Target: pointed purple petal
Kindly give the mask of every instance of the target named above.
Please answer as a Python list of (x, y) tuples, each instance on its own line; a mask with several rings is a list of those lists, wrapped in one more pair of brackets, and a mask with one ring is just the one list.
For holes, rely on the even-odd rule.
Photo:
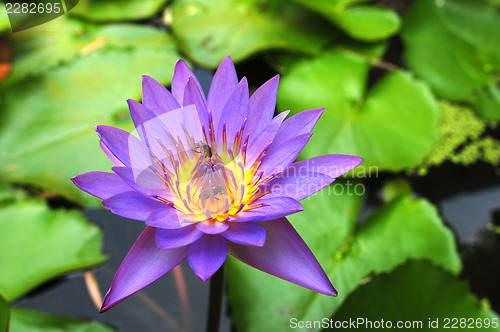
[(279, 145), (272, 143), (263, 159), (262, 163), (257, 172), (263, 172), (262, 178), (264, 179), (271, 175), (279, 174), (287, 169), (298, 156), (309, 140), (312, 134), (304, 134), (294, 137)]
[(285, 218), (259, 223), (265, 229), (267, 234), (265, 243), (263, 247), (253, 247), (230, 243), (229, 250), (232, 255), (241, 261), (257, 269), (293, 283), (326, 295), (336, 296), (337, 293), (327, 276), (314, 256), (306, 244), (292, 226)]
[(214, 124), (214, 128), (218, 128), (220, 124), (219, 124), (223, 110), (231, 94), (232, 94), (238, 83), (238, 78), (233, 64), (231, 59), (228, 55), (220, 64), (215, 74), (211, 84), (207, 99), (207, 107), (212, 113), (212, 117)]
[(243, 211), (237, 214), (234, 219), (229, 220), (235, 222), (263, 221), (275, 219), (289, 215), (303, 210), (303, 208), (299, 202), (292, 198), (286, 197), (273, 197), (269, 198), (265, 197), (253, 202), (252, 205), (264, 204), (264, 206), (248, 211)]
[(101, 139), (99, 142), (100, 146), (103, 151), (115, 166), (124, 166), (124, 164), (115, 157), (102, 141)]
[(279, 75), (277, 75), (265, 83), (254, 92), (251, 97), (249, 103), (249, 111), (248, 120), (245, 133), (255, 134), (255, 133), (259, 132), (269, 125), (269, 123), (273, 117), (276, 105), (277, 94), (279, 81)]
[(128, 185), (118, 176), (116, 174), (103, 172), (90, 172), (78, 175), (72, 178), (71, 179), (76, 186), (82, 190), (88, 193), (101, 199), (106, 199), (117, 194), (130, 191), (132, 188)]
[(180, 263), (187, 257), (188, 248), (187, 247), (170, 250), (161, 250), (156, 246), (155, 237), (155, 228), (151, 227), (147, 227), (134, 244), (123, 261), (114, 277), (110, 288), (104, 298), (103, 304), (100, 313), (104, 312), (124, 299), (158, 279)]
[(158, 196), (164, 198), (168, 200), (173, 200), (177, 198), (177, 196), (173, 194), (168, 186), (149, 168), (141, 171), (136, 170), (126, 167), (112, 167), (112, 170), (127, 184), (132, 188), (146, 195), (151, 196)]
[(228, 249), (228, 241), (220, 235), (205, 235), (190, 245), (188, 255), (188, 262), (195, 273), (201, 280), (206, 281), (221, 267), (227, 257)]
[(182, 223), (183, 219), (178, 211), (172, 207), (168, 207), (166, 208), (158, 209), (151, 213), (145, 221), (146, 225), (155, 227), (159, 228), (170, 229), (178, 229), (182, 227)]
[(240, 130), (245, 120), (248, 116), (249, 94), (248, 83), (246, 77), (243, 78), (234, 90), (227, 101), (222, 113), (216, 134), (217, 141), (222, 141), (222, 133), (225, 122), (227, 140), (232, 143), (234, 140), (236, 132)]
[(280, 127), (275, 137), (274, 136), (273, 144), (277, 144), (280, 145), (294, 137), (299, 135), (304, 134), (310, 133), (322, 114), (323, 114), (324, 108), (317, 109), (312, 109), (300, 112), (292, 116), (283, 123)]
[(113, 213), (126, 218), (145, 221), (151, 213), (157, 209), (164, 208), (169, 205), (155, 199), (147, 197), (139, 192), (133, 191), (121, 193), (104, 200), (102, 204), (105, 208), (111, 210)]
[(96, 131), (104, 144), (115, 157), (122, 163), (127, 166), (134, 164), (135, 167), (145, 169), (150, 163), (150, 157), (143, 143), (138, 139), (136, 137), (125, 131), (117, 128), (103, 125), (96, 126)]
[[(202, 128), (205, 128), (206, 134), (208, 134), (209, 125), (207, 108), (205, 98), (202, 91), (200, 91), (196, 83), (196, 79), (192, 77), (188, 79), (184, 93), (183, 106), (195, 105), (196, 109), (197, 118), (192, 120), (200, 123)], [(187, 126), (191, 125), (191, 123), (186, 121)], [(190, 132), (189, 128), (185, 128)]]
[(289, 111), (284, 111), (275, 117), (266, 128), (259, 133), (255, 135), (250, 135), (249, 140), (246, 160), (246, 164), (251, 165), (253, 164), (255, 160), (266, 146), (268, 146), (272, 142), (282, 123), (285, 117), (288, 115)]
[(228, 230), (221, 234), (224, 237), (228, 240), (235, 243), (243, 245), (252, 246), (262, 247), (264, 245), (266, 237), (266, 232), (264, 228), (257, 224), (252, 222), (240, 223), (236, 223), (230, 222)]
[(170, 229), (158, 228), (156, 234), (156, 240), (157, 244), (160, 249), (171, 249), (180, 247), (188, 245), (199, 239), (204, 233), (196, 229), (195, 225), (191, 225), (176, 229)]
[(149, 76), (143, 74), (142, 79), (142, 101), (145, 107), (149, 109), (154, 113), (158, 115), (178, 108), (181, 106), (179, 104), (168, 90), (161, 84)]
[(189, 78), (192, 77), (197, 88), (203, 96), (203, 91), (201, 86), (199, 82), (187, 64), (182, 60), (178, 60), (176, 64), (174, 69), (174, 73), (171, 84), (172, 94), (179, 104), (179, 105), (183, 105), (184, 92)]
[(136, 101), (128, 98), (127, 102), (129, 107), (131, 117), (133, 121), (135, 127), (142, 141), (146, 146), (150, 146), (150, 143), (148, 141), (148, 134), (144, 125), (145, 123), (158, 116), (157, 114), (147, 108), (143, 105)]
[(227, 222), (223, 221), (222, 222), (216, 221), (203, 221), (196, 224), (196, 228), (206, 234), (218, 234), (224, 232), (229, 228), (229, 224)]
[(348, 155), (336, 154), (330, 154), (316, 157), (300, 161), (292, 164), (286, 171), (287, 174), (298, 174), (311, 172), (323, 174), (333, 178), (337, 178), (341, 175), (346, 173), (353, 169), (362, 163), (363, 159), (360, 157)]

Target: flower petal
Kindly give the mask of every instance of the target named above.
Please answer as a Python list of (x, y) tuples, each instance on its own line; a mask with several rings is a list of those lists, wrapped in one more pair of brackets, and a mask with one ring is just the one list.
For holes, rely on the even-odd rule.
[(294, 163), (287, 169), (286, 173), (289, 174), (297, 173), (297, 174), (314, 172), (326, 175), (330, 177), (335, 178), (350, 171), (362, 163), (363, 159), (360, 157), (348, 155), (336, 154), (330, 154), (316, 157), (304, 160)]
[(174, 68), (174, 73), (171, 84), (172, 94), (179, 104), (179, 105), (183, 105), (183, 101), (185, 89), (187, 84), (190, 77), (192, 77), (195, 84), (200, 93), (204, 96), (202, 88), (199, 82), (187, 64), (182, 60), (178, 60)]
[(100, 313), (104, 312), (124, 299), (158, 279), (180, 263), (187, 257), (188, 248), (186, 247), (170, 250), (161, 250), (156, 246), (155, 235), (155, 228), (151, 227), (146, 227), (126, 256), (115, 275), (110, 288), (104, 298), (103, 304)]
[(153, 196), (158, 196), (170, 200), (176, 199), (176, 195), (172, 194), (170, 189), (151, 169), (139, 170), (134, 170), (130, 168), (126, 167), (112, 167), (112, 170), (127, 184), (132, 188), (146, 195)]
[(104, 200), (103, 199), (102, 205), (107, 209), (111, 210), (113, 213), (126, 218), (145, 221), (151, 213), (157, 209), (164, 208), (168, 205), (167, 204), (157, 200), (146, 196), (136, 191), (130, 191), (118, 194)]
[(265, 229), (267, 234), (265, 243), (263, 247), (254, 247), (231, 243), (229, 245), (230, 254), (245, 263), (257, 269), (293, 283), (326, 295), (336, 296), (337, 293), (327, 276), (314, 256), (306, 244), (288, 221), (284, 217), (276, 220), (259, 223)]
[(132, 99), (128, 99), (127, 103), (129, 107), (131, 117), (134, 123), (134, 125), (142, 141), (146, 146), (150, 146), (148, 139), (148, 132), (147, 132), (144, 124), (149, 121), (159, 116), (143, 105), (136, 101)]
[[(192, 117), (191, 121), (185, 121), (183, 122), (186, 128), (189, 133), (198, 132), (202, 133), (201, 128), (205, 128), (205, 131), (208, 136), (209, 125), (207, 108), (205, 98), (202, 91), (199, 90), (196, 79), (191, 76), (188, 80), (184, 93), (183, 106), (187, 106), (194, 105), (196, 108), (196, 112), (192, 112), (197, 118)], [(191, 128), (192, 126), (196, 126), (196, 128)]]
[(240, 223), (236, 223), (230, 222), (228, 230), (221, 234), (224, 237), (229, 241), (243, 245), (252, 246), (262, 247), (264, 245), (266, 237), (266, 232), (264, 228), (257, 224), (252, 222)]
[(151, 163), (151, 159), (143, 143), (138, 139), (136, 137), (125, 131), (117, 128), (103, 125), (96, 126), (96, 131), (104, 144), (115, 157), (122, 163), (127, 166), (132, 166), (136, 168), (143, 169), (147, 168)]
[(303, 208), (299, 202), (292, 198), (286, 197), (273, 197), (269, 198), (265, 197), (255, 201), (251, 204), (254, 205), (264, 204), (264, 206), (248, 211), (243, 211), (237, 214), (235, 218), (229, 221), (233, 222), (265, 221), (275, 219), (289, 215), (303, 210)]
[(103, 151), (115, 166), (124, 166), (124, 164), (115, 157), (102, 141), (101, 139), (99, 142), (100, 146)]
[(264, 157), (258, 171), (263, 173), (262, 178), (264, 179), (271, 175), (279, 174), (286, 170), (298, 156), (313, 134), (309, 133), (296, 136), (279, 145), (273, 142)]
[(218, 234), (226, 231), (229, 227), (228, 223), (224, 221), (221, 222), (217, 221), (203, 221), (196, 224), (196, 228), (206, 234)]
[(106, 199), (110, 197), (121, 193), (130, 191), (132, 188), (128, 185), (118, 176), (116, 174), (103, 172), (90, 172), (78, 175), (72, 178), (71, 179), (76, 186), (82, 190), (101, 199)]
[(212, 117), (215, 129), (219, 128), (219, 124), (223, 110), (230, 96), (238, 84), (238, 78), (232, 61), (229, 55), (220, 64), (213, 78), (207, 98), (207, 109), (212, 112)]
[(183, 219), (181, 217), (179, 213), (175, 208), (171, 207), (164, 208), (158, 209), (151, 213), (145, 221), (146, 225), (155, 227), (159, 228), (170, 229), (178, 229), (184, 226), (182, 224)]
[(170, 249), (177, 248), (191, 244), (202, 236), (204, 233), (196, 229), (195, 225), (190, 225), (180, 228), (176, 229), (172, 229), (158, 228), (156, 234), (156, 240), (157, 244), (160, 249)]
[(276, 101), (279, 81), (279, 75), (277, 75), (270, 79), (255, 91), (250, 98), (249, 105), (249, 112), (245, 135), (248, 133), (253, 134), (261, 131), (269, 125), (269, 123), (273, 117), (276, 105)]
[(324, 111), (324, 108), (319, 108), (317, 109), (312, 109), (300, 112), (292, 116), (283, 122), (274, 138), (273, 143), (274, 144), (280, 145), (292, 138), (299, 135), (304, 134), (310, 133)]
[(296, 200), (301, 200), (319, 191), (334, 181), (336, 179), (324, 174), (308, 172), (306, 173), (293, 173), (287, 174), (290, 167), (283, 174), (262, 186), (259, 190), (264, 191), (271, 191), (271, 193), (265, 196), (267, 198), (281, 196), (294, 198)]
[(221, 115), (216, 134), (216, 140), (221, 143), (222, 139), (222, 132), (225, 123), (227, 139), (231, 143), (232, 143), (236, 134), (241, 128), (248, 115), (249, 96), (248, 83), (246, 77), (243, 77), (242, 79), (228, 99), (226, 105), (225, 105)]
[(290, 111), (284, 111), (277, 115), (264, 130), (255, 135), (250, 135), (249, 139), (247, 155), (246, 160), (246, 164), (251, 166), (262, 151), (271, 144), (283, 121)]
[(142, 79), (142, 102), (146, 108), (150, 109), (154, 113), (158, 115), (179, 108), (180, 106), (176, 99), (172, 95), (164, 86), (149, 76), (143, 74)]
[(201, 280), (206, 281), (221, 267), (227, 257), (228, 249), (228, 241), (220, 235), (205, 235), (190, 245), (188, 253), (188, 262), (195, 273)]

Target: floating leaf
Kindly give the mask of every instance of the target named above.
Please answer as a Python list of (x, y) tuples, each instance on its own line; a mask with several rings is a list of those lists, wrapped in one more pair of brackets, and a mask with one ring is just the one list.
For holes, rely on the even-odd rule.
[(489, 4), (484, 0), (471, 1), (463, 0), (424, 0), (415, 2), (414, 6), (405, 14), (402, 35), (405, 42), (405, 57), (412, 71), (427, 81), (440, 97), (452, 100), (468, 102), (474, 106), (480, 114), (488, 118), (500, 119), (500, 90), (498, 86), (500, 79), (500, 35), (492, 32), (500, 31), (500, 13), (497, 8)]
[(4, 298), (0, 295), (0, 331), (7, 331), (7, 328), (9, 323), (10, 309), (9, 305)]
[(115, 330), (108, 326), (95, 322), (88, 321), (80, 319), (64, 317), (27, 309), (15, 307), (12, 307), (11, 318), (9, 329), (9, 332), (24, 332), (28, 331), (33, 332), (111, 332)]
[[(455, 330), (468, 328), (477, 329), (483, 328), (492, 331), (499, 331), (500, 319), (494, 312), (481, 309), (476, 297), (470, 293), (467, 283), (458, 279), (452, 274), (426, 261), (411, 261), (397, 268), (390, 273), (376, 276), (370, 282), (360, 287), (350, 295), (333, 317), (333, 321), (348, 321), (354, 317), (359, 317), (372, 322), (385, 320), (387, 329), (389, 321), (395, 329), (398, 322), (413, 324), (414, 329), (425, 329), (435, 331), (449, 331), (457, 319)], [(357, 328), (367, 328), (364, 324)], [(497, 321), (496, 327), (491, 323)]]
[(42, 200), (25, 199), (17, 202), (5, 203), (0, 206), (0, 270), (0, 292), (9, 302), (21, 296), (33, 288), (55, 277), (70, 271), (87, 268), (103, 262), (105, 257), (101, 255), (102, 239), (100, 231), (96, 226), (89, 223), (79, 211), (69, 211), (65, 210), (55, 211), (49, 209)]
[(100, 49), (90, 53), (76, 61), (55, 68), (47, 74), (11, 86), (4, 90), (4, 97), (0, 119), (0, 179), (6, 182), (31, 183), (80, 203), (93, 206), (98, 206), (98, 200), (80, 191), (70, 180), (72, 176), (89, 171), (108, 170), (110, 163), (100, 149), (98, 137), (94, 130), (95, 125), (106, 124), (131, 129), (127, 108), (126, 98), (140, 99), (141, 91), (141, 75), (146, 74), (165, 84), (169, 84), (174, 64), (179, 57), (171, 40), (167, 34), (150, 28), (142, 28), (142, 34), (135, 28), (116, 28), (108, 27), (108, 35), (127, 40), (129, 47), (125, 49)]
[(291, 317), (301, 320), (320, 320), (324, 317), (330, 317), (342, 303), (348, 295), (360, 285), (364, 278), (375, 272), (386, 272), (409, 259), (428, 259), (448, 270), (457, 273), (461, 265), (452, 232), (445, 227), (434, 206), (422, 199), (413, 199), (408, 194), (393, 201), (371, 215), (356, 229), (356, 221), (361, 201), (362, 184), (350, 181), (343, 186), (339, 184), (327, 188), (309, 200), (303, 200), (304, 211), (290, 217), (293, 224), (309, 246), (331, 279), (339, 294), (335, 299), (270, 276), (249, 267), (234, 259), (228, 260), (227, 273), (229, 288), (229, 299), (232, 305), (234, 322), (239, 331), (288, 331)]
[(125, 1), (107, 0), (79, 0), (78, 5), (73, 8), (69, 13), (88, 20), (97, 21), (108, 21), (131, 20), (138, 20), (148, 18), (161, 11), (164, 7), (167, 0), (129, 0)]
[(395, 12), (389, 9), (372, 5), (360, 5), (367, 0), (293, 0), (301, 4), (322, 15), (345, 31), (351, 36), (358, 39), (368, 41), (374, 41), (386, 38), (394, 34), (399, 30), (400, 24), (400, 18)]
[(273, 49), (282, 49), (311, 54), (318, 53), (322, 47), (335, 35), (335, 31), (332, 27), (297, 5), (284, 0), (268, 1), (252, 0), (248, 1), (228, 0), (213, 1), (209, 0), (175, 0), (172, 5), (172, 27), (181, 47), (189, 56), (192, 60), (206, 67), (216, 67), (225, 56), (231, 55), (235, 62), (242, 60), (258, 52)]
[(6, 12), (6, 9), (3, 1), (1, 2), (0, 3), (0, 32), (10, 29), (10, 22)]
[(438, 119), (438, 107), (427, 86), (413, 79), (410, 74), (396, 70), (381, 79), (370, 91), (366, 91), (367, 80), (370, 67), (369, 58), (346, 51), (329, 51), (314, 59), (306, 59), (296, 63), (282, 79), (278, 96), (280, 110), (290, 109), (294, 112), (317, 107), (327, 107), (314, 130), (314, 134), (303, 152), (304, 158), (333, 153), (357, 155), (364, 158), (363, 167), (375, 166), (382, 170), (398, 171), (413, 165), (417, 165), (430, 150), (438, 137), (437, 125)]
[(12, 38), (15, 56), (12, 72), (5, 85), (14, 83), (28, 76), (36, 76), (47, 73), (57, 67), (71, 62), (81, 57), (87, 56), (97, 51), (103, 51), (112, 49), (126, 51), (141, 47), (147, 48), (156, 47), (170, 50), (170, 52), (175, 53), (175, 48), (169, 35), (162, 31), (150, 27), (128, 24), (115, 24), (100, 26), (71, 19), (67, 15), (39, 26), (13, 34)]

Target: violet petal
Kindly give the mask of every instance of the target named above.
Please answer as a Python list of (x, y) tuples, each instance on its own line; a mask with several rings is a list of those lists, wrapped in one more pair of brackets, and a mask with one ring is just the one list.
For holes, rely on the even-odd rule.
[(227, 257), (228, 251), (228, 241), (223, 237), (219, 235), (208, 235), (206, 234), (195, 242), (190, 245), (188, 253), (188, 261), (194, 272), (201, 280), (206, 281), (221, 267)]
[(275, 219), (289, 215), (303, 210), (303, 208), (299, 202), (292, 198), (286, 197), (273, 197), (269, 198), (265, 197), (251, 203), (253, 205), (264, 204), (264, 206), (248, 211), (239, 212), (234, 218), (229, 221), (236, 222), (263, 221)]
[(235, 243), (243, 245), (252, 246), (262, 247), (264, 245), (266, 237), (266, 233), (265, 229), (261, 226), (255, 223), (251, 222), (238, 223), (230, 222), (229, 227), (225, 232), (220, 234), (228, 240)]
[(274, 144), (280, 145), (294, 137), (299, 135), (304, 134), (310, 133), (322, 114), (325, 108), (319, 108), (317, 109), (312, 109), (300, 112), (292, 116), (283, 122), (279, 129), (274, 138), (273, 143)]
[(221, 222), (217, 221), (203, 221), (196, 224), (196, 228), (206, 234), (218, 234), (226, 231), (229, 227), (228, 223), (224, 221)]
[(178, 229), (182, 227), (182, 223), (183, 219), (179, 213), (175, 208), (171, 207), (164, 208), (158, 209), (151, 213), (145, 221), (146, 225), (155, 227), (159, 228), (170, 229)]
[(268, 126), (274, 114), (276, 103), (279, 79), (279, 75), (276, 75), (265, 83), (254, 92), (250, 98), (249, 105), (249, 113), (246, 133), (254, 133), (262, 131), (266, 127)]
[(337, 294), (329, 279), (307, 245), (289, 222), (284, 217), (280, 219), (259, 223), (266, 231), (266, 240), (263, 247), (254, 247), (231, 243), (229, 245), (230, 254), (245, 263), (257, 269), (301, 286), (326, 295), (336, 296)]
[(175, 65), (174, 69), (174, 73), (171, 84), (172, 94), (179, 104), (179, 105), (183, 105), (183, 99), (186, 85), (190, 77), (193, 78), (195, 84), (198, 89), (203, 96), (204, 96), (202, 88), (199, 82), (187, 64), (182, 60), (178, 60)]
[(76, 186), (82, 190), (101, 199), (106, 199), (110, 197), (121, 193), (130, 191), (132, 188), (127, 184), (118, 176), (116, 174), (96, 171), (97, 172), (90, 172), (78, 175), (72, 178), (71, 179)]
[(171, 249), (180, 247), (188, 245), (199, 239), (204, 233), (196, 229), (195, 225), (189, 225), (184, 227), (176, 229), (172, 229), (158, 228), (156, 234), (156, 238), (157, 244), (160, 249)]
[(207, 98), (207, 109), (211, 111), (214, 125), (214, 128), (218, 128), (220, 124), (221, 115), (229, 97), (232, 94), (238, 83), (238, 78), (230, 56), (227, 56), (220, 64), (213, 78)]
[(107, 209), (116, 214), (126, 218), (145, 221), (154, 210), (167, 207), (166, 203), (157, 200), (146, 196), (136, 191), (130, 191), (128, 192), (124, 192), (103, 200), (102, 205)]
[(121, 264), (113, 279), (111, 286), (104, 298), (101, 313), (109, 309), (124, 299), (158, 279), (180, 263), (187, 257), (188, 248), (186, 247), (170, 250), (162, 250), (158, 249), (155, 239), (155, 228), (147, 226), (132, 247)]
[(146, 108), (150, 109), (153, 112), (158, 115), (179, 108), (180, 106), (176, 99), (172, 95), (164, 86), (149, 76), (143, 74), (142, 79), (142, 102)]

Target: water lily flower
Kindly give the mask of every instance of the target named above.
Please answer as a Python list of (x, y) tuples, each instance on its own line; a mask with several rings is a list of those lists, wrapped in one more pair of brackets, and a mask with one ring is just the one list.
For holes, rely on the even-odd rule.
[(229, 253), (244, 263), (275, 276), (324, 294), (335, 296), (337, 292), (309, 248), (285, 217), (303, 209), (299, 201), (317, 192), (362, 162), (362, 158), (346, 155), (326, 155), (293, 163), (312, 135), (311, 131), (325, 109), (309, 109), (285, 119), (289, 112), (282, 112), (274, 118), (279, 76), (274, 76), (250, 96), (246, 77), (239, 81), (232, 60), (228, 56), (222, 62), (216, 72), (206, 99), (199, 82), (184, 61), (180, 60), (176, 63), (170, 92), (151, 77), (143, 76), (142, 104), (128, 99), (131, 116), (136, 128), (134, 134), (115, 128), (101, 125), (96, 127), (104, 151), (116, 166), (112, 168), (113, 173), (91, 172), (76, 176), (72, 180), (82, 190), (103, 200), (103, 206), (120, 216), (145, 222), (146, 227), (121, 264), (104, 299), (102, 312), (156, 280), (186, 259), (197, 276), (206, 282), (223, 264)]

